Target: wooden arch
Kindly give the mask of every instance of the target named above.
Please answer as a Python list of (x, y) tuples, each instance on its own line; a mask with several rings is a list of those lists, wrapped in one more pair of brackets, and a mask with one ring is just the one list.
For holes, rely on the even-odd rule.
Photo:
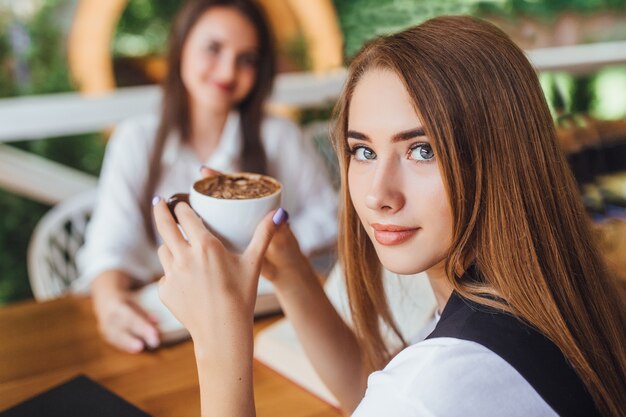
[[(68, 60), (72, 76), (80, 91), (88, 93), (101, 93), (116, 88), (111, 53), (111, 41), (118, 21), (129, 0), (79, 0), (68, 40)], [(331, 0), (288, 0), (284, 1), (268, 0), (258, 0), (265, 9), (279, 42), (286, 41), (301, 29), (308, 44), (308, 53), (314, 72), (340, 67), (342, 63), (342, 37), (334, 7)]]

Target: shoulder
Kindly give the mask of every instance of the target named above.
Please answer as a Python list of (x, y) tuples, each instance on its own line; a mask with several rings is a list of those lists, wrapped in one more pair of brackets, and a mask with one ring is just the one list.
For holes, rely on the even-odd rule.
[(159, 118), (157, 114), (149, 113), (129, 118), (119, 123), (116, 127), (111, 138), (111, 141), (131, 141), (137, 144), (142, 143), (146, 145), (153, 142), (159, 125)]
[[(385, 377), (390, 377), (403, 385), (417, 387), (425, 385), (421, 388), (433, 388), (438, 385), (442, 387), (459, 388), (472, 379), (483, 374), (484, 367), (493, 368), (505, 368), (509, 365), (495, 354), (478, 343), (452, 338), (437, 338), (423, 341), (408, 347), (395, 356), (380, 374)], [(482, 366), (474, 366), (479, 362)]]
[(459, 415), (506, 415), (511, 416), (540, 415), (551, 416), (555, 415), (551, 410), (520, 374), (501, 358), (481, 345), (473, 342), (452, 338), (438, 338), (424, 341), (404, 349), (381, 371), (373, 373), (369, 379), (367, 396), (383, 398), (387, 396), (397, 397), (416, 410), (427, 410), (436, 415), (454, 416)]
[(530, 325), (509, 313), (464, 299), (454, 292), (444, 310), (439, 323), (428, 340), (436, 340), (440, 338), (454, 338), (479, 345), (490, 352), (526, 381), (528, 386), (562, 415), (597, 415), (593, 402), (584, 385), (559, 348), (549, 339)]
[(154, 131), (158, 128), (159, 120), (159, 116), (155, 113), (148, 113), (128, 118), (122, 121), (117, 125), (116, 130), (122, 129), (123, 130), (153, 131)]

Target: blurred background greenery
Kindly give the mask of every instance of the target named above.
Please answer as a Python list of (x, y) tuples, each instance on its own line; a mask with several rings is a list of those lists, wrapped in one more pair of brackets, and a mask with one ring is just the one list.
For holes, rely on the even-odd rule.
[[(344, 52), (347, 59), (368, 39), (376, 35), (393, 32), (437, 15), (469, 13), (490, 19), (508, 31), (522, 47), (541, 47), (541, 36), (549, 37), (562, 21), (581, 25), (580, 43), (626, 39), (626, 0), (494, 0), (490, 1), (458, 0), (333, 0), (344, 39)], [(74, 91), (67, 64), (66, 38), (78, 0), (0, 0), (0, 97)], [(128, 86), (155, 83), (154, 78), (144, 72), (144, 60), (163, 55), (171, 19), (184, 0), (130, 0), (120, 18), (111, 45), (117, 86)], [(565, 73), (542, 73), (540, 77), (553, 111), (587, 113), (599, 119), (616, 119), (626, 117), (626, 67), (610, 67), (591, 74), (577, 76)], [(0, 189), (0, 304), (31, 297), (26, 268), (26, 252), (31, 233), (39, 219), (49, 207)], [(105, 132), (85, 135), (9, 143), (19, 148), (95, 175), (99, 173), (106, 140)], [(290, 69), (305, 70), (309, 68), (305, 39), (299, 35), (282, 47), (281, 52), (291, 63)], [(614, 16), (616, 25), (607, 25), (601, 30), (584, 30), (584, 23), (596, 15)], [(306, 109), (299, 114), (302, 122), (328, 117), (329, 111), (325, 109)], [(522, 29), (533, 26), (533, 39), (526, 38)]]

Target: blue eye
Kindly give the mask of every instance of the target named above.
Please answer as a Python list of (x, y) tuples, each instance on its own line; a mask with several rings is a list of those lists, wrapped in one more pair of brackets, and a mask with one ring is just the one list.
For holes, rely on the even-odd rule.
[(350, 152), (353, 156), (354, 159), (359, 161), (372, 160), (376, 158), (376, 153), (372, 150), (371, 149), (364, 146), (358, 146), (351, 149)]
[(426, 143), (417, 144), (410, 149), (409, 154), (410, 159), (418, 161), (429, 161), (433, 159), (435, 155), (431, 145)]

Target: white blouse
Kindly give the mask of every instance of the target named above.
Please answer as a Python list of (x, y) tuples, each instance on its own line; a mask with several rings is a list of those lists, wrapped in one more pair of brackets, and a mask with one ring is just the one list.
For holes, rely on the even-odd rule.
[[(146, 281), (162, 273), (155, 247), (145, 234), (140, 207), (151, 151), (154, 145), (159, 118), (152, 114), (131, 119), (119, 125), (108, 144), (99, 181), (97, 204), (86, 232), (86, 242), (76, 257), (81, 277), (72, 285), (75, 291), (87, 291), (94, 278), (104, 271), (113, 269), (125, 271), (138, 280)], [(284, 118), (266, 116), (261, 127), (261, 136), (267, 160), (268, 174), (278, 179), (283, 185), (282, 205), (290, 215), (290, 225), (305, 254), (333, 243), (337, 235), (337, 196), (328, 177), (325, 166), (312, 144), (307, 142), (296, 125)], [(230, 112), (218, 146), (206, 161), (199, 160), (194, 151), (174, 133), (167, 138), (162, 159), (163, 174), (154, 194), (166, 198), (178, 192), (188, 192), (192, 183), (201, 177), (199, 169), (203, 164), (218, 171), (231, 172), (240, 170), (240, 156), (242, 145), (238, 112)]]
[(535, 390), (512, 366), (499, 356), (480, 344), (471, 341), (445, 337), (429, 339), (408, 347), (399, 353), (383, 370), (373, 373), (369, 376), (366, 394), (352, 416), (357, 417), (391, 416), (398, 417), (529, 417), (557, 417), (556, 413), (540, 396)]

